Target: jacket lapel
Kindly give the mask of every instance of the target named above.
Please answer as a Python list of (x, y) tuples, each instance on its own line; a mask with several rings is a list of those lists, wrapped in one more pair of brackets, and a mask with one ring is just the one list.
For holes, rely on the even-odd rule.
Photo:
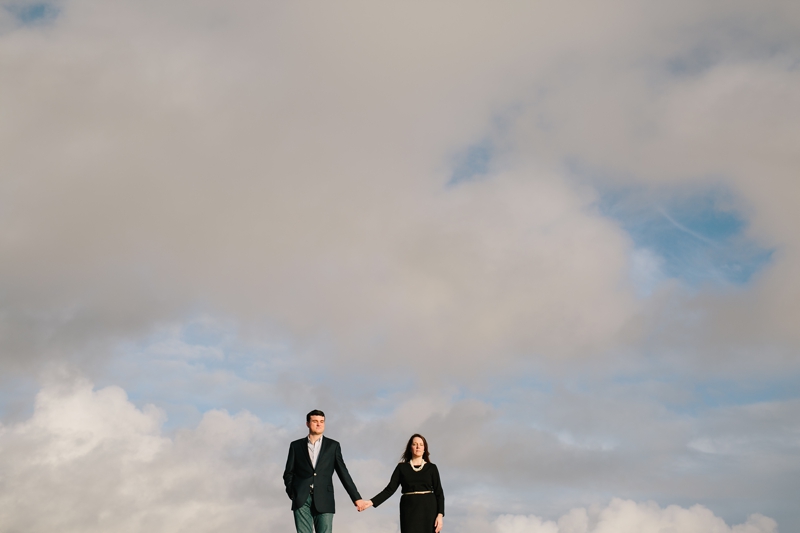
[(298, 453), (302, 454), (309, 468), (313, 471), (314, 467), (312, 463), (309, 455), (308, 446), (308, 436), (305, 440), (304, 438), (300, 443), (301, 450)]
[(329, 439), (328, 439), (323, 436), (322, 441), (317, 459), (317, 465), (318, 467), (321, 463), (320, 462), (324, 456), (328, 447), (329, 443)]

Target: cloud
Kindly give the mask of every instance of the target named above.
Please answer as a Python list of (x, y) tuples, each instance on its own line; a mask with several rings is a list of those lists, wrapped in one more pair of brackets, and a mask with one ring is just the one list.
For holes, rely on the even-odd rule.
[[(444, 98), (475, 73), (469, 68), (425, 78), (448, 59), (420, 54), (416, 43), (399, 46), (357, 18), (352, 29), (388, 52), (389, 62), (375, 61), (349, 53), (355, 44), (344, 32), (314, 22), (299, 33), (281, 31), (266, 13), (251, 13), (245, 3), (232, 3), (228, 14), (211, 35), (202, 21), (220, 15), (208, 6), (177, 11), (164, 7), (151, 11), (132, 3), (98, 8), (82, 1), (66, 4), (56, 27), (46, 34), (20, 30), (9, 35), (4, 97), (17, 103), (0, 133), (12, 156), (3, 163), (6, 188), (3, 251), (11, 258), (0, 273), (6, 295), (2, 323), (4, 360), (10, 369), (73, 353), (108, 352), (107, 347), (201, 308), (315, 349), (365, 361), (378, 350), (387, 366), (398, 356), (449, 362), (454, 355), (474, 361), (532, 353), (560, 356), (608, 346), (636, 309), (624, 279), (628, 241), (617, 227), (588, 209), (593, 194), (536, 165), (517, 165), (487, 181), (446, 188), (452, 169), (443, 168), (446, 156), (461, 141), (448, 135), (469, 103), (440, 107)], [(387, 103), (385, 91), (395, 87), (397, 73), (426, 85)], [(286, 22), (306, 21), (304, 12), (293, 7), (282, 14)], [(401, 32), (400, 21), (381, 20), (389, 32)], [(426, 27), (425, 39), (436, 44), (442, 36)], [(263, 19), (269, 28), (250, 26), (253, 15)], [(457, 34), (457, 43), (466, 44), (467, 34)]]
[(776, 521), (762, 515), (756, 514), (749, 516), (746, 522), (731, 527), (705, 507), (697, 505), (687, 509), (677, 506), (669, 506), (663, 509), (653, 502), (639, 503), (630, 500), (614, 499), (606, 508), (577, 508), (562, 516), (556, 521), (546, 521), (534, 515), (502, 515), (492, 523), (495, 533), (643, 533), (669, 531), (677, 531), (684, 533), (778, 533)]
[[(3, 160), (2, 267), (3, 312), (0, 316), (3, 363), (8, 370), (34, 372), (48, 360), (73, 356), (90, 366), (122, 340), (134, 339), (198, 310), (240, 321), (263, 338), (291, 341), (301, 352), (393, 366), (405, 357), (453, 368), (452, 362), (466, 360), (475, 370), (498, 358), (598, 356), (644, 339), (656, 323), (669, 321), (658, 301), (638, 302), (627, 264), (633, 247), (624, 229), (591, 208), (597, 196), (592, 184), (577, 185), (562, 164), (569, 156), (644, 184), (721, 178), (751, 205), (754, 233), (785, 248), (758, 288), (735, 303), (678, 296), (667, 301), (708, 310), (711, 322), (687, 333), (679, 323), (664, 329), (663, 343), (687, 336), (726, 341), (718, 330), (736, 322), (736, 344), (746, 335), (756, 345), (773, 335), (793, 347), (795, 237), (781, 228), (793, 227), (792, 186), (791, 115), (796, 111), (796, 75), (779, 59), (757, 62), (719, 26), (720, 10), (686, 4), (642, 11), (624, 0), (599, 9), (565, 3), (552, 6), (438, 4), (419, 18), (415, 6), (328, 7), (310, 14), (302, 5), (257, 6), (231, 1), (223, 9), (207, 4), (97, 4), (76, 0), (64, 3), (52, 28), (21, 28), (4, 34), (2, 100), (10, 103), (0, 133), (7, 155)], [(792, 41), (783, 17), (794, 11), (778, 6), (760, 13), (751, 44), (756, 51)], [(492, 164), (483, 179), (446, 186), (458, 168), (454, 156), (482, 143), (492, 147)], [(710, 60), (679, 75), (664, 66), (689, 61), (712, 27)], [(731, 20), (748, 22), (755, 12), (744, 4), (723, 5)], [(768, 198), (749, 184), (766, 172), (772, 193)]]
[(160, 431), (164, 413), (151, 405), (139, 409), (129, 402), (123, 389), (111, 386), (96, 391), (85, 379), (50, 383), (37, 394), (35, 411), (29, 420), (0, 428), (1, 469), (4, 488), (0, 493), (0, 513), (5, 531), (43, 532), (47, 531), (86, 532), (178, 531), (187, 528), (209, 532), (229, 527), (255, 531), (266, 523), (290, 527), (280, 480), (282, 468), (276, 457), (284, 433), (246, 413), (232, 416), (222, 411), (208, 411), (196, 428), (180, 430), (171, 438)]

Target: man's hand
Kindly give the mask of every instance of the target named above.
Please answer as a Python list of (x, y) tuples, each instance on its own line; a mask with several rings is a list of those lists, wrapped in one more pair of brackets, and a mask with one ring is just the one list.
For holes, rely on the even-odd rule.
[(371, 500), (358, 500), (354, 502), (359, 512), (363, 511), (372, 506), (373, 505)]
[(442, 514), (438, 514), (435, 521), (435, 533), (439, 533), (442, 529), (443, 525), (443, 518)]

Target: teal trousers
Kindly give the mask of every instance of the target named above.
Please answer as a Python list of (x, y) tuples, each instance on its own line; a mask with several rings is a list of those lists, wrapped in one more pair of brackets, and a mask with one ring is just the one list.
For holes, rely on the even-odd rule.
[(297, 533), (332, 533), (332, 529), (333, 513), (318, 513), (314, 507), (312, 496), (310, 494), (303, 506), (294, 511), (294, 519)]

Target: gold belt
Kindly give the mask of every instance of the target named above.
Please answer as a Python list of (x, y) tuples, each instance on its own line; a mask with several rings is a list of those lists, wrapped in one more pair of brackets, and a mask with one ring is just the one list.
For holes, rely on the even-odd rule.
[(408, 492), (402, 494), (404, 495), (416, 495), (427, 494), (431, 494), (434, 492), (431, 490), (429, 491), (424, 491)]

